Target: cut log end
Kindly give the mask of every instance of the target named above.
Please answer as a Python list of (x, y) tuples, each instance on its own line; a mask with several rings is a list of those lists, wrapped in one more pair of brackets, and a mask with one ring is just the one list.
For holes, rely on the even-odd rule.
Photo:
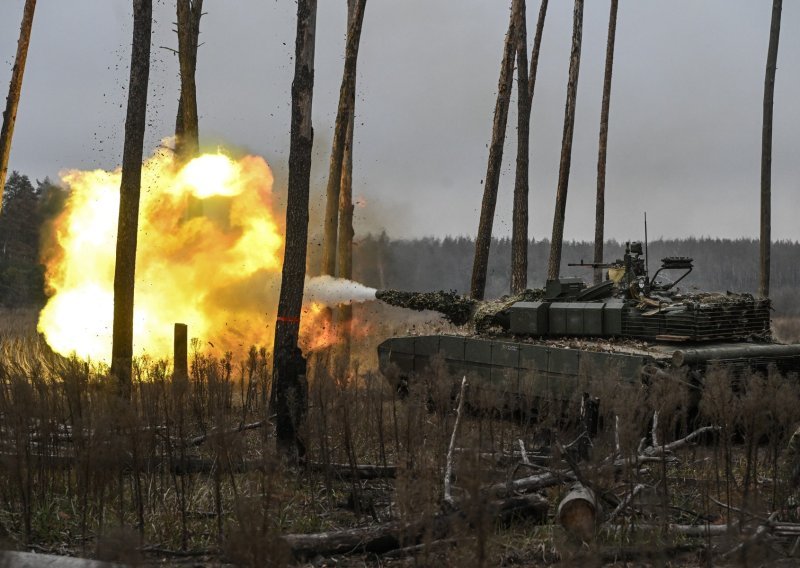
[(590, 489), (580, 484), (575, 484), (559, 505), (557, 513), (557, 520), (568, 534), (583, 542), (588, 542), (594, 539), (596, 531), (598, 514), (596, 498)]

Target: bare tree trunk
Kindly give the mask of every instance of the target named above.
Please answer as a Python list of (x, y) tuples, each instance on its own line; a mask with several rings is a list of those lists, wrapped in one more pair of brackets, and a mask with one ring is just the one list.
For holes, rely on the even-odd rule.
[(529, 181), (529, 156), (531, 101), (529, 97), (527, 46), (526, 7), (525, 0), (516, 0), (513, 9), (517, 38), (516, 55), (517, 59), (518, 123), (518, 136), (512, 222), (512, 244), (511, 293), (519, 293), (527, 287), (528, 211)]
[(305, 381), (305, 361), (298, 346), (298, 340), (306, 262), (308, 226), (308, 211), (311, 159), (313, 141), (312, 108), (317, 0), (298, 0), (295, 72), (292, 88), (292, 111), (286, 225), (286, 240), (274, 344), (273, 385), (272, 399), (275, 406), (277, 444), (291, 462), (296, 462), (305, 450), (298, 431), (304, 418), (307, 389)]
[(113, 318), (111, 374), (118, 380), (121, 396), (129, 397), (131, 387), (134, 298), (135, 267), (144, 136), (145, 131), (150, 60), (152, 16), (152, 0), (133, 0), (133, 13), (134, 21), (127, 111), (123, 152), (114, 283), (114, 314)]
[(511, 293), (518, 293), (527, 288), (529, 196), (529, 152), (531, 111), (544, 24), (549, 0), (542, 0), (539, 13), (531, 57), (530, 75), (525, 75), (528, 64), (526, 52), (527, 39), (525, 3), (521, 0), (518, 19), (520, 28), (518, 32), (520, 42), (517, 48), (518, 102), (518, 145), (514, 197), (512, 235), (512, 254)]
[[(606, 166), (608, 127), (611, 88), (618, 4), (618, 0), (611, 0), (607, 44), (601, 112), (597, 173), (596, 214), (594, 248), (594, 263), (603, 263), (604, 247), (604, 221)], [(602, 279), (602, 269), (596, 268), (594, 272), (594, 283), (599, 284)]]
[(353, 111), (354, 96), (351, 95), (355, 88), (357, 58), (366, 0), (355, 0), (352, 17), (348, 17), (348, 30), (345, 53), (345, 60), (335, 127), (329, 169), (329, 175), (326, 193), (326, 209), (324, 223), (324, 233), (322, 267), (322, 274), (334, 276), (336, 272), (336, 258), (339, 196), (341, 188), (342, 166), (347, 128)]
[(528, 95), (532, 104), (535, 88), (539, 58), (544, 26), (548, 5), (548, 0), (541, 0), (540, 9), (538, 16), (531, 56), (530, 66), (529, 87)]
[(7, 174), (8, 163), (23, 79), (33, 20), (37, 0), (26, 0), (24, 8), (15, 61), (12, 73), (6, 107), (3, 116), (2, 130), (0, 130), (0, 212), (2, 209), (2, 201)]
[(177, 12), (178, 54), (180, 69), (181, 87), (176, 124), (176, 139), (175, 146), (179, 163), (184, 163), (190, 160), (199, 153), (199, 132), (195, 77), (199, 39), (199, 27), (202, 14), (203, 0), (177, 0)]
[(491, 141), (478, 232), (476, 240), (474, 261), (471, 282), (471, 297), (477, 300), (484, 299), (489, 253), (498, 189), (507, 122), (508, 111), (513, 80), (514, 62), (516, 50), (516, 35), (513, 8), (508, 31), (506, 35), (498, 88), (498, 94), (495, 108)]
[(574, 130), (575, 112), (580, 62), (583, 18), (583, 0), (575, 0), (572, 44), (569, 71), (564, 125), (555, 210), (548, 267), (548, 280), (557, 279), (560, 271), (562, 244), (569, 177), (571, 161), (572, 142)]
[[(352, 246), (354, 233), (353, 222), (354, 205), (352, 199), (352, 162), (354, 113), (351, 113), (348, 124), (343, 161), (339, 210), (338, 245), (338, 277), (352, 280)], [(338, 325), (340, 329), (342, 341), (339, 356), (339, 364), (341, 372), (346, 372), (349, 366), (352, 319), (352, 306), (348, 304), (340, 306), (338, 317)], [(350, 104), (354, 105), (355, 99), (355, 90), (353, 90), (353, 99)]]
[(771, 233), (771, 174), (772, 152), (772, 135), (774, 88), (777, 63), (782, 6), (782, 0), (773, 0), (772, 15), (765, 78), (763, 109), (762, 144), (761, 177), (760, 247), (760, 270), (759, 295), (763, 297), (769, 297), (770, 277)]

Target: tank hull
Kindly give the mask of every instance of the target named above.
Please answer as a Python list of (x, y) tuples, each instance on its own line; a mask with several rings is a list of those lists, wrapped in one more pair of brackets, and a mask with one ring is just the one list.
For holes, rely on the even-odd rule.
[(380, 369), (394, 387), (402, 392), (415, 378), (436, 375), (436, 380), (460, 381), (461, 377), (466, 376), (473, 392), (480, 391), (494, 396), (488, 398), (509, 403), (519, 399), (543, 397), (566, 400), (580, 397), (590, 383), (611, 377), (632, 384), (640, 383), (650, 370), (668, 366), (670, 355), (665, 353), (650, 354), (590, 351), (545, 343), (523, 342), (490, 338), (439, 335), (392, 337), (378, 347)]
[(772, 367), (787, 375), (800, 373), (800, 345), (737, 343), (719, 343), (711, 345), (661, 344), (630, 346), (591, 340), (577, 342), (536, 340), (520, 341), (509, 338), (447, 335), (393, 337), (378, 346), (380, 369), (394, 387), (402, 392), (419, 377), (432, 377), (436, 380), (457, 383), (465, 375), (472, 389), (492, 394), (491, 404), (508, 404), (523, 399), (543, 397), (566, 400), (579, 399), (582, 393), (600, 390), (599, 382), (611, 379), (613, 384), (640, 385), (649, 381), (690, 377), (692, 382), (700, 384), (707, 369), (713, 366), (723, 366), (738, 374), (745, 372), (766, 372)]

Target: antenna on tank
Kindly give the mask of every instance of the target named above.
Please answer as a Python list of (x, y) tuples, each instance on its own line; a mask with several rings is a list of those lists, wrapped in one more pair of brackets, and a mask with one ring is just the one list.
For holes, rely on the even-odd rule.
[(647, 277), (649, 277), (648, 248), (648, 242), (647, 219), (647, 214), (645, 210), (644, 215), (644, 225), (645, 247), (645, 272)]

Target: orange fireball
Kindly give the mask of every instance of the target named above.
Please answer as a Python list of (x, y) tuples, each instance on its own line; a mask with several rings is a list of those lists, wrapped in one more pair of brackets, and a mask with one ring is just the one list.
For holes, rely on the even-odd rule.
[[(143, 164), (137, 255), (134, 324), (134, 353), (169, 358), (172, 350), (172, 331), (174, 322), (187, 323), (190, 335), (212, 343), (223, 351), (243, 352), (251, 344), (271, 345), (271, 328), (279, 289), (284, 230), (273, 205), (272, 172), (262, 157), (247, 156), (236, 159), (222, 152), (201, 155), (181, 168), (176, 166), (171, 151), (159, 150)], [(121, 170), (110, 171), (67, 171), (61, 178), (71, 191), (65, 209), (54, 222), (49, 240), (44, 244), (42, 257), (46, 267), (46, 280), (51, 296), (40, 315), (39, 328), (54, 351), (107, 362), (110, 354), (113, 307), (113, 277)]]

